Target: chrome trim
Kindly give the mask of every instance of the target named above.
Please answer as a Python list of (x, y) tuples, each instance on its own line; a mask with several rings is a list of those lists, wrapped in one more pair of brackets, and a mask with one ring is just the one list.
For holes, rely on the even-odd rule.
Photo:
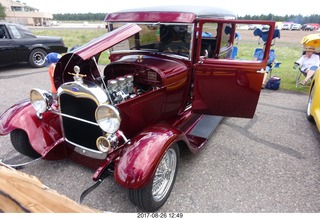
[(61, 111), (52, 110), (53, 113), (61, 116), (69, 118), (80, 121), (86, 123), (98, 126), (99, 127), (98, 123), (93, 122), (83, 119), (76, 117), (66, 114), (59, 112)]
[(192, 106), (191, 104), (189, 105), (185, 108), (184, 112), (191, 110)]
[[(108, 95), (106, 93), (102, 88), (96, 85), (89, 84), (87, 85), (86, 83), (82, 84), (75, 82), (69, 82), (65, 83), (59, 87), (57, 93), (59, 101), (59, 106), (60, 104), (60, 97), (62, 94), (66, 94), (71, 95), (77, 98), (85, 98), (93, 100), (97, 105), (98, 106), (104, 103), (108, 103), (109, 101)], [(77, 88), (77, 91), (74, 91), (75, 88)], [(91, 86), (91, 87), (88, 86), (92, 85)]]
[[(99, 151), (106, 153), (110, 151), (111, 147), (111, 143), (107, 137), (105, 136), (101, 136), (99, 137), (98, 137), (96, 141), (96, 145)], [(108, 145), (103, 144), (103, 141), (108, 143), (106, 144)]]
[(125, 143), (123, 144), (129, 143), (130, 145), (130, 139), (127, 138), (121, 130), (118, 130), (117, 133), (124, 139)]
[(106, 159), (107, 155), (107, 153), (104, 153), (100, 151), (96, 151), (91, 149), (89, 149), (80, 145), (68, 140), (69, 139), (65, 138), (66, 142), (67, 142), (72, 145), (75, 146), (74, 151), (79, 154), (81, 154), (88, 157), (101, 160)]
[[(118, 131), (120, 127), (122, 118), (121, 117), (119, 110), (114, 106), (107, 104), (103, 104), (99, 106), (98, 106), (95, 111), (95, 118), (100, 128), (104, 131), (108, 133), (112, 134)], [(119, 123), (117, 128), (116, 131), (112, 132), (108, 132), (108, 130), (106, 130), (101, 126), (103, 125), (99, 125), (99, 120), (100, 122), (101, 118), (98, 118), (99, 112), (100, 111), (102, 107), (107, 107), (113, 111), (115, 115), (117, 120), (118, 120), (118, 124)]]
[[(37, 112), (37, 113), (41, 114), (47, 111), (51, 108), (52, 104), (53, 104), (54, 98), (51, 92), (49, 92), (45, 90), (34, 88), (30, 90), (30, 101), (33, 107)], [(40, 95), (42, 100), (40, 100), (45, 102), (46, 107), (45, 111), (42, 112), (38, 111), (37, 107), (35, 106), (35, 102), (40, 101), (34, 99), (36, 95)], [(33, 94), (36, 93), (38, 94)], [(39, 115), (38, 117), (40, 118)]]

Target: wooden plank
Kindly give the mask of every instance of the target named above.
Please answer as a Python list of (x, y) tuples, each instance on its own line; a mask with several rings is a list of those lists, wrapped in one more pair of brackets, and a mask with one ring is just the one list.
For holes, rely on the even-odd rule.
[(53, 213), (64, 213), (75, 212), (84, 213), (86, 212), (91, 213), (95, 213), (99, 212), (99, 211), (80, 204), (53, 190), (42, 184), (40, 180), (36, 177), (18, 171), (4, 166), (0, 164), (0, 212), (7, 212), (11, 213), (24, 212)]

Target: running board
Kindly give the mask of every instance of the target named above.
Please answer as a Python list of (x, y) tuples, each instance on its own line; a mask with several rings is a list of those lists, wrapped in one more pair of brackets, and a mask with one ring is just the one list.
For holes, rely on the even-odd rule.
[(208, 115), (204, 115), (191, 131), (188, 134), (190, 135), (199, 137), (207, 139), (211, 136), (223, 118), (222, 116), (216, 116)]
[(186, 135), (189, 140), (189, 141), (194, 149), (198, 150), (202, 148), (211, 136), (220, 123), (223, 118), (222, 116), (221, 116), (204, 115), (190, 131), (191, 132), (186, 133)]

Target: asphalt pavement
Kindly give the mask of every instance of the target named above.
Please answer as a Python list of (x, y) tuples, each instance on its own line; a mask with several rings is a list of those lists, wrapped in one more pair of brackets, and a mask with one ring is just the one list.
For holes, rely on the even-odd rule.
[[(172, 192), (168, 200), (158, 212), (211, 213), (298, 213), (320, 213), (320, 134), (315, 125), (306, 120), (306, 113), (307, 95), (291, 91), (273, 91), (264, 89), (261, 94), (254, 119), (224, 118), (202, 151), (198, 154), (181, 155), (177, 179)], [(26, 166), (21, 171), (38, 177), (45, 185), (74, 200), (78, 201), (83, 190), (92, 184), (93, 171), (68, 160), (56, 161), (48, 161), (40, 160)], [(45, 89), (50, 89), (50, 83), (47, 68), (37, 69), (30, 68), (26, 65), (22, 64), (14, 67), (0, 68), (0, 113), (13, 104), (23, 99), (28, 98), (30, 89), (34, 87)], [(86, 197), (83, 204), (102, 211), (122, 213), (142, 211), (130, 203), (127, 191), (114, 182), (113, 177), (109, 177), (95, 190)], [(9, 136), (0, 136), (0, 159), (10, 164), (28, 161), (28, 159), (18, 154), (11, 145)]]

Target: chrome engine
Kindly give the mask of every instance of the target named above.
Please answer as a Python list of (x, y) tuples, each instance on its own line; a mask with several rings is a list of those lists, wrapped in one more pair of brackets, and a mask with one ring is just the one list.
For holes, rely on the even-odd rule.
[(111, 79), (107, 81), (107, 91), (105, 92), (108, 92), (111, 99), (111, 103), (113, 104), (117, 104), (131, 98), (134, 98), (137, 94), (134, 88), (134, 79), (133, 75), (126, 75), (123, 77), (119, 77), (115, 79)]

